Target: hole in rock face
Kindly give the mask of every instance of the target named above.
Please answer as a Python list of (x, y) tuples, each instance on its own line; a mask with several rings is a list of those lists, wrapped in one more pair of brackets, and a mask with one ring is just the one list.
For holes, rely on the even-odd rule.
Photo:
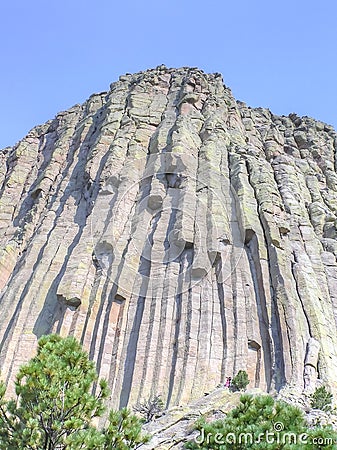
[(167, 183), (168, 183), (168, 187), (171, 188), (181, 189), (185, 187), (186, 186), (187, 178), (185, 175), (177, 173), (170, 173), (166, 175)]
[(93, 260), (96, 265), (98, 264), (101, 268), (106, 270), (110, 267), (112, 263), (113, 253), (113, 245), (106, 241), (103, 241), (98, 243), (97, 244), (93, 253)]
[(31, 194), (30, 193), (32, 199), (36, 200), (39, 196), (42, 191), (42, 189), (40, 188), (35, 189)]
[(327, 222), (324, 226), (323, 231), (323, 237), (325, 238), (336, 239), (337, 237), (337, 227), (335, 223), (331, 222)]
[(279, 228), (279, 233), (280, 231), (281, 236), (288, 235), (286, 234), (290, 233), (290, 229), (289, 227), (285, 225), (281, 225)]
[(162, 208), (163, 202), (162, 196), (158, 194), (152, 194), (148, 196), (148, 207), (153, 210), (157, 210)]
[[(191, 92), (187, 92), (181, 100), (179, 105), (181, 106), (182, 104), (187, 103), (194, 105), (194, 104), (198, 102), (199, 98), (199, 95), (195, 93)], [(193, 84), (192, 85), (193, 87)]]
[(121, 304), (122, 303), (126, 301), (126, 298), (123, 296), (117, 293), (116, 292), (115, 298), (114, 298), (116, 302)]
[(204, 278), (207, 274), (207, 270), (205, 268), (201, 267), (193, 267), (191, 273), (193, 279), (200, 279)]
[(71, 307), (75, 309), (79, 307), (81, 304), (81, 299), (75, 296), (73, 297), (67, 297), (62, 294), (57, 294), (57, 298), (59, 302), (67, 306)]
[(192, 249), (194, 247), (194, 243), (193, 242), (185, 241), (185, 249)]
[(255, 341), (250, 339), (248, 341), (248, 348), (258, 350), (261, 348), (261, 345)]
[(245, 245), (248, 245), (252, 239), (254, 237), (255, 233), (252, 229), (246, 229), (245, 232)]

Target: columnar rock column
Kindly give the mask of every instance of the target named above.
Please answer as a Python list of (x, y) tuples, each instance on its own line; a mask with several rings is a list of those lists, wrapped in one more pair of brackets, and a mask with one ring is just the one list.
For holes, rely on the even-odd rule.
[(37, 340), (41, 335), (54, 332), (78, 337), (96, 363), (99, 374), (110, 381), (112, 406), (130, 405), (152, 394), (161, 394), (168, 405), (184, 403), (215, 387), (241, 369), (247, 370), (252, 385), (267, 390), (280, 389), (285, 383), (295, 383), (304, 388), (303, 377), (307, 342), (317, 342), (320, 348), (315, 365), (316, 375), (336, 392), (337, 354), (337, 263), (337, 173), (337, 136), (332, 127), (307, 117), (292, 115), (279, 117), (262, 108), (253, 109), (235, 100), (219, 74), (206, 74), (195, 68), (169, 69), (161, 66), (143, 73), (122, 76), (105, 92), (93, 95), (85, 102), (57, 115), (55, 119), (35, 128), (15, 146), (0, 151), (0, 286), (1, 290), (0, 347), (1, 374), (11, 385), (19, 366), (34, 354)]

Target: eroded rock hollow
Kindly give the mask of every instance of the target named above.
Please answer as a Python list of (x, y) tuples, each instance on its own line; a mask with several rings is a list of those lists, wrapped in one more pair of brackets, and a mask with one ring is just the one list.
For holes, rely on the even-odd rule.
[(337, 247), (336, 216), (337, 212), (336, 133), (331, 126), (296, 114), (279, 117), (262, 108), (253, 109), (235, 100), (219, 74), (206, 74), (195, 68), (171, 69), (161, 66), (143, 73), (122, 76), (105, 92), (93, 95), (82, 105), (77, 105), (43, 125), (36, 127), (18, 144), (0, 151), (1, 300), (0, 341), (2, 375), (10, 384), (19, 366), (34, 354), (37, 340), (41, 335), (52, 332), (78, 337), (95, 362), (100, 376), (108, 379), (112, 392), (111, 403), (115, 406), (131, 405), (151, 394), (161, 394), (169, 406), (184, 403), (215, 387), (241, 369), (247, 370), (252, 385), (270, 391), (290, 383), (311, 390), (319, 378), (336, 390), (337, 356)]

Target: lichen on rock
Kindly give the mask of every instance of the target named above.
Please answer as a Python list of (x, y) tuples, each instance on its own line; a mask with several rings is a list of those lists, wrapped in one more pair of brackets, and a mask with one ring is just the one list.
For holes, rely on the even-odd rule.
[[(235, 100), (219, 74), (206, 74), (195, 68), (170, 69), (160, 66), (154, 70), (123, 76), (105, 92), (93, 95), (84, 103), (59, 114), (44, 125), (35, 128), (14, 147), (0, 151), (0, 305), (0, 359), (2, 375), (10, 384), (20, 364), (32, 355), (37, 340), (42, 334), (55, 332), (78, 337), (96, 364), (100, 376), (108, 379), (112, 393), (111, 402), (114, 407), (131, 405), (155, 392), (160, 393), (167, 405), (184, 404), (211, 390), (241, 369), (248, 372), (252, 387), (268, 391), (278, 390), (288, 383), (295, 384), (301, 390), (321, 379), (336, 393), (337, 353), (337, 268), (336, 133), (332, 127), (307, 117), (277, 116), (262, 108), (251, 108)], [(308, 362), (307, 342), (318, 342), (319, 350), (315, 364)]]

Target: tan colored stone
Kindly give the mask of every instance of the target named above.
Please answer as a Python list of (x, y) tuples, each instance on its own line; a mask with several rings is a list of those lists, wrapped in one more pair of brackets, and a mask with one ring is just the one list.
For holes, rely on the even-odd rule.
[[(55, 119), (35, 128), (17, 146), (0, 151), (0, 304), (0, 361), (2, 374), (11, 387), (18, 366), (34, 354), (37, 339), (43, 334), (52, 332), (77, 336), (96, 363), (99, 374), (109, 380), (112, 407), (132, 405), (140, 399), (159, 393), (168, 405), (184, 404), (211, 390), (241, 369), (248, 370), (250, 387), (272, 391), (292, 382), (302, 389), (315, 378), (328, 384), (336, 394), (337, 350), (337, 265), (336, 134), (330, 127), (306, 117), (277, 117), (264, 108), (253, 109), (235, 100), (219, 74), (207, 74), (193, 68), (171, 69), (162, 66), (148, 72), (123, 76), (106, 92), (93, 95), (85, 102), (57, 115)], [(319, 342), (320, 350), (315, 365), (306, 358), (308, 342)]]

